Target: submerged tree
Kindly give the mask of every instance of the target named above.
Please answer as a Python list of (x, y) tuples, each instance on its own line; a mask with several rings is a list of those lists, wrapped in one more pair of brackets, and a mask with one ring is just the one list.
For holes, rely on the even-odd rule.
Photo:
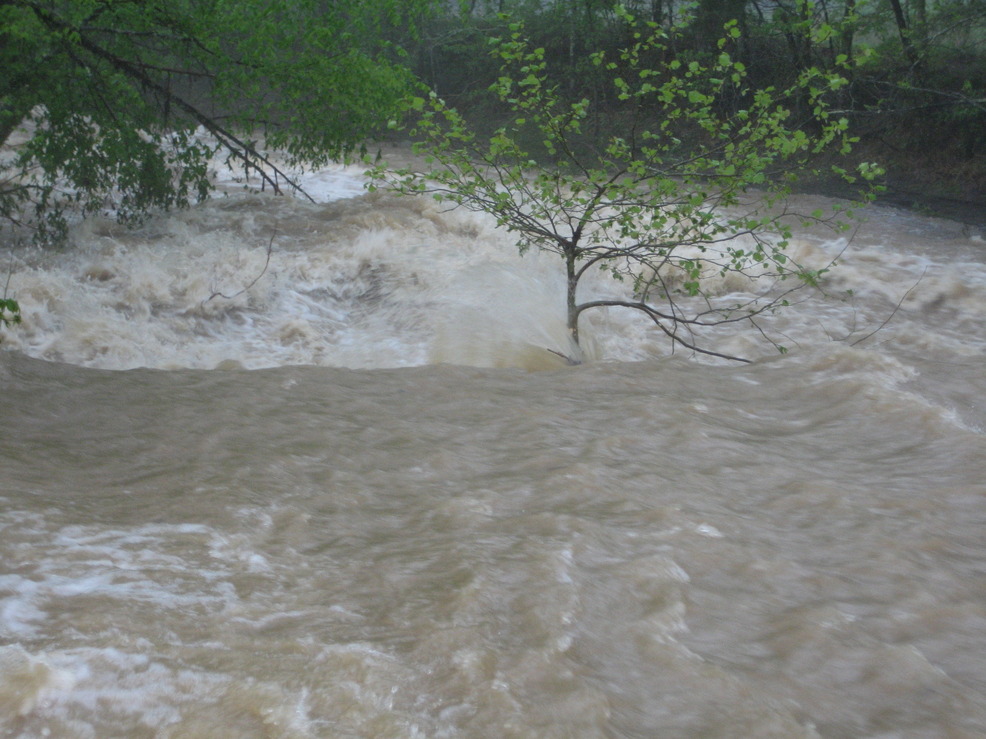
[[(842, 227), (848, 211), (793, 214), (785, 205), (794, 173), (825, 152), (847, 153), (852, 144), (846, 119), (832, 113), (826, 98), (847, 83), (839, 74), (806, 68), (789, 89), (750, 89), (744, 64), (734, 60), (729, 51), (740, 35), (736, 23), (730, 23), (711, 60), (675, 58), (668, 51), (669, 33), (653, 22), (641, 23), (622, 10), (629, 42), (616, 58), (594, 53), (589, 61), (606, 74), (621, 104), (609, 129), (621, 132), (596, 143), (585, 129), (592, 105), (588, 99), (566, 100), (549, 78), (544, 50), (530, 46), (517, 23), (508, 39), (492, 39), (493, 52), (503, 61), (502, 74), (490, 90), (509, 112), (508, 121), (489, 138), (479, 137), (457, 111), (435, 95), (411, 99), (417, 150), (429, 165), (425, 171), (374, 169), (375, 180), (402, 194), (424, 193), (495, 217), (498, 225), (516, 233), (522, 253), (531, 248), (555, 254), (563, 261), (567, 282), (566, 315), (575, 353), (579, 353), (579, 316), (596, 307), (621, 307), (644, 313), (675, 345), (710, 355), (727, 356), (701, 344), (702, 328), (755, 319), (784, 303), (789, 290), (816, 284), (820, 274), (795, 262), (785, 251), (794, 225), (810, 222)], [(591, 270), (600, 268), (632, 286), (632, 296), (581, 300), (579, 287)], [(735, 301), (716, 294), (707, 277), (740, 276), (773, 287), (788, 280), (784, 289), (763, 289)], [(866, 165), (856, 176), (835, 168), (849, 182), (873, 180), (880, 170)]]
[[(0, 328), (8, 327), (21, 322), (20, 308), (18, 302), (5, 296), (0, 299)], [(2, 336), (0, 336), (0, 341), (2, 341)]]
[(218, 150), (250, 170), (275, 191), (295, 184), (258, 149), (257, 138), (286, 154), (290, 164), (318, 164), (357, 147), (375, 127), (391, 118), (408, 89), (410, 75), (392, 60), (379, 40), (386, 27), (404, 23), (433, 0), (356, 0), (347, 3), (301, 0), (284, 3), (242, 0), (2, 0), (0, 14), (0, 144), (6, 144), (19, 127), (28, 138), (0, 159), (0, 218), (32, 221), (41, 239), (56, 239), (64, 232), (67, 207), (84, 215), (104, 207), (107, 197), (123, 221), (137, 220), (151, 208), (167, 208), (206, 196), (211, 186), (207, 164)]

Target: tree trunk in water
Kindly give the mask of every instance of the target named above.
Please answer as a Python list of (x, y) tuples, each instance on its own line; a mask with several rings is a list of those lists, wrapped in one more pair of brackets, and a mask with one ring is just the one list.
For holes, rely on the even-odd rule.
[(567, 308), (567, 326), (571, 337), (576, 347), (580, 347), (578, 325), (579, 313), (577, 310), (577, 304), (576, 299), (578, 280), (576, 276), (576, 263), (574, 254), (566, 254), (567, 292), (566, 300)]

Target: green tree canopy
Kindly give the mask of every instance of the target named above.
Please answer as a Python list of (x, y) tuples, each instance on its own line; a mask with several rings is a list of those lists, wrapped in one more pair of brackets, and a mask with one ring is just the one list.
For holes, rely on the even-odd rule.
[(294, 184), (257, 150), (254, 139), (262, 137), (267, 147), (285, 152), (292, 164), (319, 164), (350, 151), (393, 114), (411, 79), (392, 49), (382, 42), (389, 28), (406, 28), (433, 0), (293, 0), (287, 3), (261, 0), (0, 0), (0, 143), (6, 143), (23, 123), (30, 137), (0, 162), (0, 218), (30, 220), (42, 239), (53, 239), (64, 233), (67, 206), (85, 214), (102, 207), (110, 194), (121, 220), (138, 220), (149, 208), (170, 208), (205, 196), (210, 188), (207, 163), (218, 149), (252, 168), (274, 189)]

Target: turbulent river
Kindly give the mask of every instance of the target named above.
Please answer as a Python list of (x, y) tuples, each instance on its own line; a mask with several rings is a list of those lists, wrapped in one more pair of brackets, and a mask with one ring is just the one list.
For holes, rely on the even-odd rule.
[(443, 211), (436, 203), (362, 194), (358, 172), (339, 167), (309, 177), (319, 203), (236, 192), (128, 231), (99, 217), (75, 227), (65, 251), (3, 250), (25, 324), (5, 331), (0, 360), (0, 737), (311, 737), (970, 738), (986, 736), (986, 246), (981, 228), (873, 206), (852, 241), (806, 232), (791, 246), (807, 262), (842, 256), (818, 293), (765, 321), (764, 329), (790, 349), (782, 357), (753, 330), (714, 335), (716, 349), (758, 358), (749, 366), (673, 355), (651, 326), (619, 311), (585, 316), (591, 362), (567, 367), (560, 266), (547, 256), (518, 256), (509, 239), (476, 215)]

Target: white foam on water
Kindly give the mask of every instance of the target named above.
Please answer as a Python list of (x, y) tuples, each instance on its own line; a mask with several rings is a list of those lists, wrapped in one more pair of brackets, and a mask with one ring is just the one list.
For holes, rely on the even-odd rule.
[[(247, 603), (233, 584), (234, 577), (269, 576), (271, 567), (250, 536), (228, 536), (199, 523), (148, 523), (120, 529), (87, 523), (60, 526), (43, 517), (12, 510), (0, 514), (0, 528), (6, 533), (0, 549), (8, 571), (0, 576), (0, 637), (11, 646), (0, 647), (0, 728), (26, 736), (102, 736), (155, 731), (159, 736), (214, 737), (230, 731), (239, 736), (318, 737), (307, 716), (304, 691), (294, 693), (282, 686), (185, 665), (179, 655), (169, 656), (183, 642), (190, 623), (221, 621), (234, 624), (256, 622)], [(224, 651), (223, 645), (193, 638), (194, 649)], [(132, 638), (127, 631), (136, 622), (148, 627), (141, 636)], [(233, 727), (224, 726), (223, 714), (236, 716)]]
[(17, 646), (0, 648), (0, 703), (16, 707), (16, 717), (11, 725), (21, 727), (23, 736), (102, 736), (153, 732), (160, 737), (268, 736), (296, 739), (320, 736), (308, 715), (306, 694), (302, 691), (292, 694), (280, 687), (259, 681), (238, 681), (226, 675), (187, 668), (156, 655), (109, 647), (65, 649), (32, 654)]
[(901, 357), (843, 346), (740, 367), (720, 368), (681, 361), (605, 364), (544, 373), (441, 367), (374, 372), (295, 367), (263, 372), (99, 372), (6, 356), (2, 408), (14, 435), (3, 437), (4, 481), (13, 480), (0, 514), (1, 599), (22, 606), (2, 640), (19, 646), (6, 684), (0, 677), (0, 732), (28, 736), (158, 735), (163, 737), (342, 736), (730, 736), (773, 737), (864, 736), (915, 725), (948, 730), (985, 726), (976, 649), (982, 626), (983, 596), (973, 585), (981, 560), (981, 437), (935, 419), (907, 396), (922, 372)]
[(30, 654), (18, 643), (0, 646), (0, 714), (8, 716), (25, 717), (39, 708), (48, 708), (57, 700), (57, 696), (69, 694), (76, 686), (76, 676), (73, 671), (57, 667), (38, 657)]
[[(21, 249), (14, 253), (10, 289), (22, 305), (24, 325), (6, 333), (5, 345), (37, 357), (103, 368), (159, 367), (230, 368), (309, 364), (362, 368), (395, 367), (445, 362), (483, 366), (558, 367), (575, 354), (563, 322), (564, 284), (560, 262), (550, 254), (519, 256), (510, 234), (494, 229), (491, 219), (419, 198), (401, 199), (366, 194), (360, 167), (336, 165), (298, 175), (318, 203), (313, 205), (293, 197), (235, 193), (242, 175), (219, 168), (221, 196), (184, 212), (158, 217), (134, 233), (95, 218), (72, 229), (70, 250), (53, 255)], [(932, 253), (916, 254), (868, 241), (864, 232), (851, 242), (817, 235), (794, 240), (789, 252), (797, 262), (818, 269), (839, 258), (822, 283), (826, 296), (806, 291), (791, 296), (796, 305), (757, 320), (764, 333), (730, 324), (706, 330), (706, 345), (724, 353), (756, 358), (777, 353), (771, 341), (793, 350), (833, 342), (895, 343), (918, 351), (970, 356), (981, 351), (986, 341), (974, 327), (986, 318), (986, 265), (967, 259), (957, 265)], [(632, 310), (606, 307), (582, 314), (583, 357), (631, 362), (666, 355), (672, 347), (666, 337), (646, 318)], [(745, 303), (769, 286), (754, 278), (705, 276), (713, 308)], [(628, 287), (594, 271), (582, 282), (582, 298), (629, 298)], [(928, 326), (928, 316), (937, 312), (942, 318)]]
[[(45, 254), (23, 247), (0, 255), (12, 268), (9, 290), (21, 303), (25, 325), (5, 332), (5, 345), (36, 357), (107, 369), (142, 367), (251, 368), (304, 364), (364, 368), (397, 367), (435, 363), (556, 368), (578, 355), (565, 330), (563, 266), (553, 254), (518, 256), (512, 235), (494, 228), (493, 220), (421, 198), (398, 199), (366, 194), (363, 166), (338, 164), (307, 170), (293, 169), (275, 154), (273, 160), (303, 187), (312, 204), (298, 193), (277, 197), (239, 163), (217, 156), (210, 169), (218, 190), (212, 200), (185, 211), (159, 216), (132, 233), (96, 217), (71, 229), (69, 250)], [(735, 323), (708, 329), (698, 343), (727, 354), (756, 358), (774, 355), (778, 344), (792, 351), (834, 342), (897, 346), (919, 353), (971, 358), (986, 349), (986, 339), (978, 329), (986, 319), (986, 268), (979, 230), (872, 207), (852, 239), (799, 228), (787, 254), (796, 262), (818, 270), (838, 260), (822, 281), (824, 296), (805, 290), (790, 297), (796, 305), (758, 319), (759, 329), (739, 330)], [(581, 358), (632, 361), (664, 356), (674, 349), (665, 335), (641, 314), (619, 307), (583, 313)], [(748, 277), (710, 272), (701, 278), (716, 310), (788, 288), (760, 280), (754, 264)], [(580, 298), (629, 298), (628, 286), (593, 271), (584, 278)], [(800, 195), (798, 205), (805, 213), (836, 201)]]

